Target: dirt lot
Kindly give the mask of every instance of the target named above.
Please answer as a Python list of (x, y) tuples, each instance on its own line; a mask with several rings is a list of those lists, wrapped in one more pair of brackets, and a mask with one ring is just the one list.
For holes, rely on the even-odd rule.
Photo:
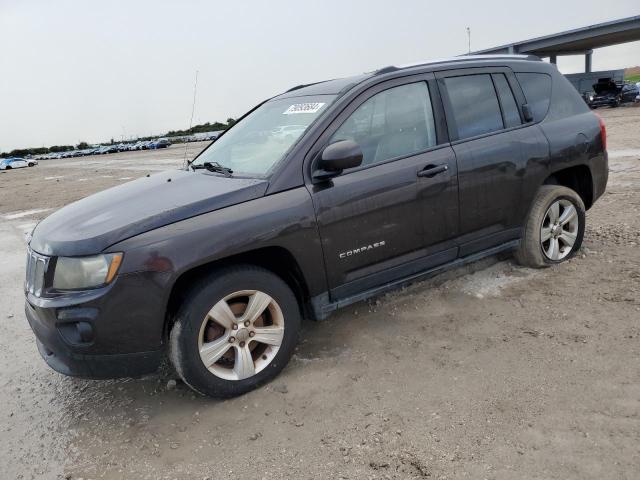
[(0, 405), (0, 477), (32, 479), (215, 479), (238, 478), (355, 479), (422, 478), (445, 479), (637, 479), (640, 472), (640, 163), (640, 107), (599, 111), (608, 123), (611, 174), (608, 191), (589, 213), (584, 250), (568, 263), (542, 272), (521, 268), (511, 260), (490, 259), (367, 303), (356, 304), (319, 323), (307, 322), (297, 354), (278, 380), (241, 398), (220, 402), (198, 397), (181, 384), (168, 390), (169, 372), (139, 380), (87, 381), (63, 377), (48, 369), (38, 355), (22, 310), (23, 232), (53, 209), (95, 191), (156, 170), (180, 166), (184, 152), (179, 146), (164, 151), (113, 155), (109, 157), (43, 162), (38, 167), (0, 174), (0, 251), (4, 252), (0, 280)]

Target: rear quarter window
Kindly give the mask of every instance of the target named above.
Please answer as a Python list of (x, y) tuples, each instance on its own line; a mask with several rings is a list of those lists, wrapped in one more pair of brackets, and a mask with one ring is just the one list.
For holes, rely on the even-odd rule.
[(589, 111), (589, 108), (582, 97), (575, 88), (564, 75), (558, 74), (553, 78), (554, 84), (552, 90), (550, 111), (547, 118), (554, 120), (582, 114)]
[(550, 105), (552, 80), (550, 75), (539, 73), (516, 73), (516, 76), (521, 86), (526, 99), (532, 111), (535, 123), (543, 120), (547, 114)]

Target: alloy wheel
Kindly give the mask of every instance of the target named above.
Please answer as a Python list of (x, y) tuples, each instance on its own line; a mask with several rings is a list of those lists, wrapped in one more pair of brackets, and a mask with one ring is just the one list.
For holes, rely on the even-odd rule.
[(540, 237), (543, 254), (549, 259), (553, 261), (560, 261), (569, 255), (576, 241), (579, 227), (579, 218), (578, 213), (573, 203), (565, 199), (560, 199), (553, 202), (545, 214), (540, 231)]
[(244, 380), (257, 374), (269, 365), (278, 352), (283, 341), (285, 324), (281, 308), (273, 298), (264, 292), (253, 290), (243, 290), (227, 295), (213, 306), (203, 320), (198, 337), (198, 346), (200, 357), (205, 367), (217, 377), (227, 380)]

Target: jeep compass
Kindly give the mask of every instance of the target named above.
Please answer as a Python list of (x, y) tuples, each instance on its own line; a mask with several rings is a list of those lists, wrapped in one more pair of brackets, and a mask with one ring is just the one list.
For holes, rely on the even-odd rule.
[(527, 56), (468, 56), (402, 67), (392, 66), (358, 76), (297, 86), (258, 105), (181, 170), (161, 172), (100, 192), (60, 209), (35, 226), (28, 248), (24, 306), (42, 357), (56, 372), (92, 378), (136, 376), (154, 371), (167, 356), (184, 382), (200, 393), (216, 397), (241, 395), (275, 377), (285, 367), (295, 348), (302, 318), (323, 319), (336, 309), (488, 255), (511, 250), (522, 265), (545, 268), (568, 260), (580, 248), (585, 230), (585, 213), (604, 192), (608, 176), (605, 126), (555, 66)]

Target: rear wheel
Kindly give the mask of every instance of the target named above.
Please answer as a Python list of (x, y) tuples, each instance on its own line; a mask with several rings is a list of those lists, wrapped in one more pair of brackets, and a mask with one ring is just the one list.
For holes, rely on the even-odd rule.
[(566, 187), (553, 185), (543, 185), (538, 192), (526, 222), (520, 246), (516, 253), (516, 258), (522, 265), (537, 268), (544, 267), (559, 263), (571, 258), (580, 247), (584, 236), (585, 220), (585, 209), (583, 201), (576, 192)]
[(217, 271), (194, 285), (178, 312), (176, 321), (170, 335), (170, 354), (172, 362), (183, 381), (200, 393), (214, 397), (223, 398), (241, 395), (259, 386), (273, 378), (282, 370), (292, 355), (297, 342), (301, 321), (300, 310), (294, 295), (284, 281), (269, 271), (253, 266), (242, 266)]

